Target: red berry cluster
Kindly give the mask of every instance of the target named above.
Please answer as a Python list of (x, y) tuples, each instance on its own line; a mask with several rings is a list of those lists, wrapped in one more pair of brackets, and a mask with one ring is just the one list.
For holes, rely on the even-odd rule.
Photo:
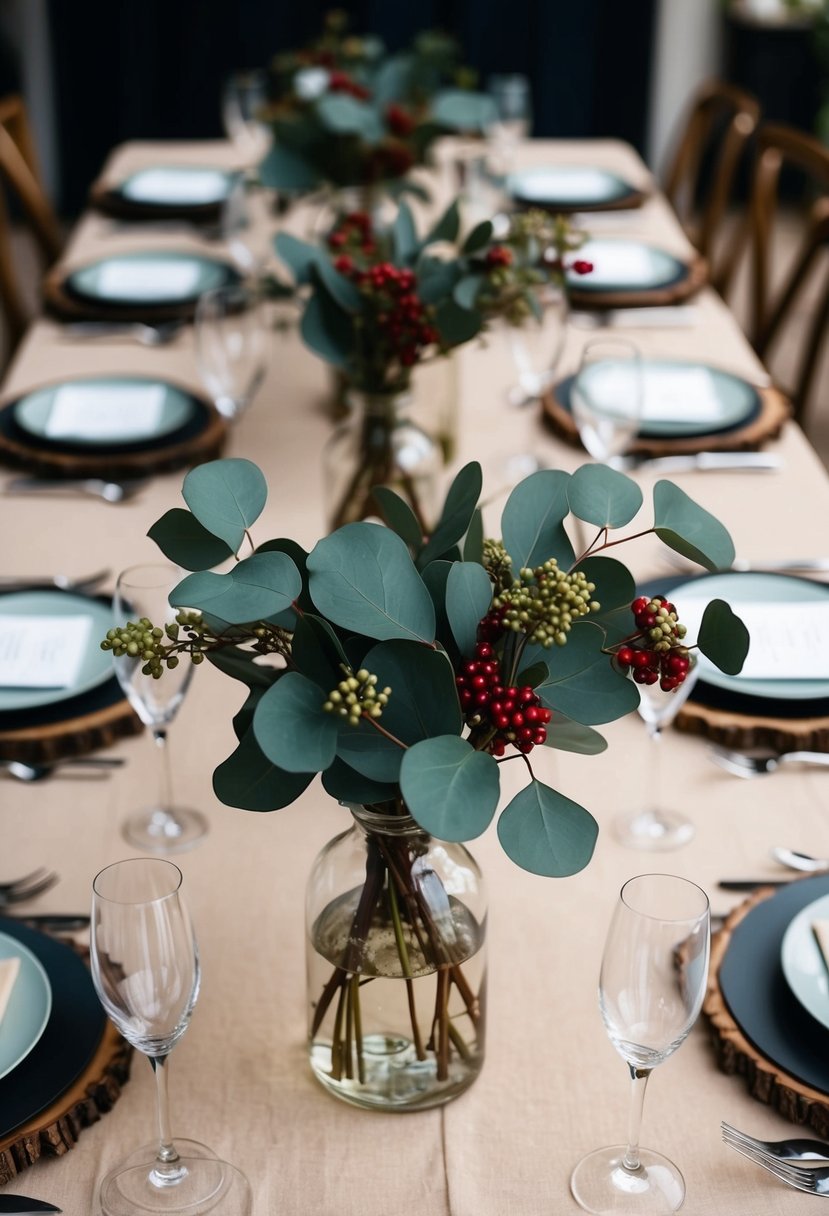
[[(347, 214), (341, 217), (327, 239), (327, 243), (332, 251), (344, 250), (348, 249), (354, 252), (369, 257), (376, 252), (376, 247), (371, 218), (367, 212), (358, 211)], [(350, 273), (347, 269), (340, 273)]]
[(409, 367), (416, 363), (422, 348), (440, 341), (439, 332), (431, 322), (427, 309), (416, 293), (417, 281), (413, 271), (398, 267), (388, 262), (382, 262), (365, 269), (359, 269), (347, 255), (342, 255), (334, 261), (335, 269), (353, 280), (370, 301), (374, 315), (373, 319), (380, 342), (388, 347), (391, 355), (397, 358), (404, 367)]
[(639, 596), (631, 605), (636, 627), (645, 637), (636, 640), (644, 642), (641, 646), (630, 644), (621, 646), (615, 657), (620, 667), (631, 672), (633, 679), (639, 684), (652, 685), (659, 681), (662, 691), (672, 691), (684, 682), (691, 664), (687, 648), (681, 642), (685, 629), (678, 625), (675, 606), (662, 597)]
[(478, 642), (495, 642), (504, 631), (504, 625), (505, 609), (493, 609), (478, 623), (477, 638)]
[(502, 245), (495, 245), (488, 250), (485, 256), (485, 261), (488, 268), (493, 268), (506, 267), (511, 265), (513, 261), (513, 251)]
[(456, 678), (461, 705), (468, 725), (474, 728), (486, 723), (498, 729), (487, 744), (487, 750), (497, 758), (504, 754), (507, 744), (511, 743), (522, 753), (527, 754), (537, 745), (545, 744), (547, 736), (546, 726), (551, 720), (551, 711), (543, 707), (537, 695), (531, 687), (505, 686), (501, 684), (500, 662), (489, 642), (479, 642), (476, 646), (473, 659), (464, 662), (460, 673)]
[(346, 73), (338, 70), (330, 71), (328, 91), (345, 93), (359, 100), (367, 100), (371, 94), (367, 88), (356, 81)]
[(571, 264), (570, 269), (576, 274), (581, 276), (586, 275), (592, 272), (594, 268), (594, 264), (589, 261), (582, 259), (578, 259)]
[(390, 103), (386, 110), (386, 120), (389, 130), (395, 135), (404, 139), (411, 134), (415, 126), (415, 121), (411, 114), (400, 105), (396, 103)]

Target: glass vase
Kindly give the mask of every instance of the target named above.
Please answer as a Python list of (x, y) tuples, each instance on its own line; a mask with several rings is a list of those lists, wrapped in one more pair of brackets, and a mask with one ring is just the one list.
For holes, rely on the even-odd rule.
[(306, 904), (310, 1063), (315, 1076), (328, 1091), (359, 1107), (403, 1112), (438, 1106), (458, 1096), (475, 1080), (483, 1064), (486, 906), (481, 873), (465, 846), (432, 839), (407, 813), (385, 814), (352, 805), (353, 825), (326, 845), (316, 859), (308, 883)]
[(328, 520), (331, 531), (345, 524), (380, 516), (372, 490), (377, 486), (388, 486), (406, 500), (426, 534), (434, 522), (442, 458), (439, 446), (409, 415), (412, 400), (411, 393), (370, 393), (351, 388), (348, 393), (348, 409), (345, 417), (326, 443), (323, 453), (323, 469), (328, 505)]

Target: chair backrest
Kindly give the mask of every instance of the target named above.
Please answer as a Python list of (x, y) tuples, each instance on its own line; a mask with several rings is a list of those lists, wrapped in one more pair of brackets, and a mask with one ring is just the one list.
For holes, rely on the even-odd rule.
[[(0, 98), (0, 177), (8, 192), (16, 196), (46, 264), (51, 265), (59, 255), (62, 243), (60, 225), (42, 185), (32, 136), (23, 100), (16, 94)], [(17, 344), (29, 320), (29, 313), (19, 281), (12, 247), (9, 211), (5, 198), (0, 192), (0, 297), (7, 321), (11, 348)]]
[(752, 95), (726, 82), (711, 79), (701, 86), (693, 97), (683, 130), (665, 177), (664, 189), (692, 243), (708, 259), (711, 283), (721, 292), (728, 286), (742, 246), (730, 240), (723, 251), (717, 248), (717, 237), (721, 232), (733, 194), (737, 172), (759, 123), (761, 105)]
[[(750, 205), (750, 259), (749, 272), (750, 304), (749, 337), (758, 355), (767, 362), (769, 351), (786, 332), (786, 356), (794, 364), (785, 387), (793, 400), (796, 418), (802, 422), (829, 317), (829, 267), (827, 263), (827, 243), (829, 239), (829, 149), (814, 137), (784, 124), (763, 124), (758, 133), (758, 145)], [(796, 223), (787, 225), (796, 235), (785, 267), (781, 265), (780, 182), (785, 172), (787, 197), (792, 191), (792, 182), (799, 179), (803, 188), (801, 201), (796, 207)]]

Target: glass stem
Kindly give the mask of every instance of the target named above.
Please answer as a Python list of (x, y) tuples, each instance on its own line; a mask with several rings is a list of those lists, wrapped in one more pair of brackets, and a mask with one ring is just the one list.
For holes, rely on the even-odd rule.
[(648, 786), (650, 791), (651, 811), (653, 815), (659, 816), (661, 812), (662, 788), (662, 770), (663, 748), (662, 733), (659, 727), (655, 726), (649, 728), (649, 734), (653, 745), (650, 749), (650, 765), (648, 775)]
[(646, 1088), (652, 1069), (639, 1069), (629, 1064), (631, 1080), (631, 1095), (628, 1126), (628, 1142), (622, 1165), (629, 1170), (634, 1171), (640, 1169), (639, 1144), (644, 1102)]
[(154, 727), (152, 731), (154, 741), (160, 754), (159, 761), (159, 809), (171, 814), (172, 806), (172, 785), (169, 752), (167, 744), (167, 730), (159, 727)]
[(156, 1083), (156, 1098), (159, 1144), (157, 1161), (161, 1166), (177, 1163), (179, 1159), (179, 1155), (173, 1143), (170, 1123), (167, 1075), (167, 1063), (169, 1055), (150, 1057), (150, 1062), (154, 1072)]

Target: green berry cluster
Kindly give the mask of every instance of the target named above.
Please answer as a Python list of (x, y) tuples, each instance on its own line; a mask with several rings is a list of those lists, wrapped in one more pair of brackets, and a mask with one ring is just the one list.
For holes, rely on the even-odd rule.
[(494, 598), (492, 608), (503, 612), (503, 624), (505, 629), (526, 634), (545, 648), (565, 644), (573, 621), (592, 612), (599, 612), (600, 606), (592, 597), (595, 587), (579, 569), (570, 573), (560, 570), (555, 559), (550, 559), (534, 569), (524, 568), (510, 586)]
[(179, 659), (177, 654), (168, 652), (168, 648), (165, 644), (165, 636), (176, 642), (178, 634), (178, 624), (167, 625), (164, 629), (153, 625), (149, 618), (143, 617), (138, 622), (128, 621), (126, 625), (110, 629), (101, 645), (102, 649), (112, 651), (115, 657), (127, 657), (143, 661), (142, 672), (156, 679), (160, 678), (165, 664), (169, 670), (178, 666)]
[(377, 689), (378, 677), (362, 667), (355, 673), (351, 668), (341, 665), (345, 675), (323, 704), (324, 711), (348, 718), (349, 725), (357, 726), (362, 716), (366, 714), (373, 719), (379, 719), (392, 691), (390, 687), (386, 687), (381, 690)]
[(497, 591), (512, 586), (513, 576), (511, 568), (512, 561), (502, 541), (490, 539), (485, 539), (483, 543), (482, 563)]

